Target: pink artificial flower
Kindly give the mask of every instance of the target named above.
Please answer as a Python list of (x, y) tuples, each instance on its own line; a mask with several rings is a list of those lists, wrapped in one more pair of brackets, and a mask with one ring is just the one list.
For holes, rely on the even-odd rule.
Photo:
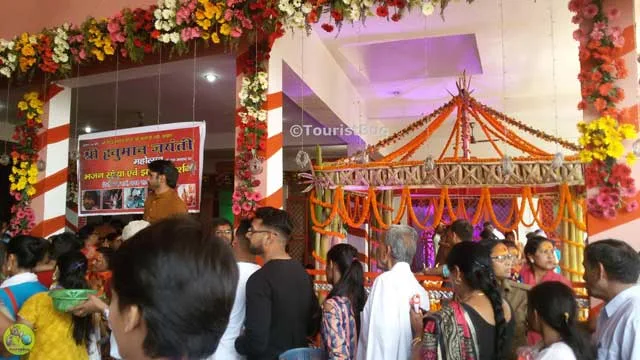
[(182, 25), (182, 24), (187, 22), (191, 18), (192, 12), (188, 7), (181, 7), (176, 13), (176, 24), (178, 25)]
[(581, 29), (577, 29), (573, 32), (573, 36), (574, 40), (578, 41), (584, 34), (582, 30)]
[(254, 194), (253, 192), (253, 201), (258, 202), (262, 200), (262, 196), (261, 195), (259, 192), (255, 192)]
[(86, 59), (87, 55), (85, 49), (83, 49), (85, 48), (81, 49), (78, 55), (78, 57), (82, 60)]
[(584, 1), (582, 0), (571, 0), (569, 3), (568, 7), (571, 12), (578, 12), (584, 5)]
[(17, 211), (16, 216), (17, 219), (21, 219), (25, 218), (26, 215), (25, 212), (21, 209)]
[(183, 28), (181, 32), (181, 39), (183, 42), (187, 42), (192, 39), (200, 37), (200, 33), (199, 29), (195, 28)]
[(619, 203), (620, 201), (620, 195), (616, 194), (612, 194), (610, 195), (609, 196), (609, 200), (610, 204), (614, 205)]
[(572, 18), (572, 23), (577, 24), (581, 24), (583, 22), (583, 18), (579, 15), (574, 15)]
[(116, 19), (112, 19), (112, 20), (108, 22), (107, 27), (108, 32), (111, 33), (116, 33), (120, 31), (120, 25), (117, 21), (113, 21)]
[(242, 29), (239, 27), (235, 27), (231, 29), (230, 36), (234, 38), (239, 38), (242, 34)]
[(610, 200), (611, 200), (609, 195), (605, 193), (601, 192), (596, 198), (596, 199), (598, 206), (602, 207), (606, 207), (610, 204)]
[(253, 28), (253, 24), (252, 23), (249, 19), (245, 18), (243, 19), (242, 20), (242, 27), (246, 29), (251, 30)]
[(582, 10), (583, 16), (587, 19), (592, 19), (597, 15), (599, 10), (597, 5), (593, 4), (589, 4)]
[(603, 216), (608, 219), (612, 219), (616, 217), (617, 213), (616, 209), (609, 207), (611, 208), (606, 208), (603, 212)]
[(609, 19), (610, 20), (614, 20), (620, 17), (620, 10), (617, 8), (612, 8), (608, 10), (607, 15)]
[(32, 229), (34, 228), (36, 224), (35, 221), (30, 221), (28, 224), (28, 229)]
[(232, 200), (237, 201), (241, 199), (242, 197), (242, 195), (237, 191), (235, 191), (232, 195)]
[(127, 49), (123, 47), (123, 48), (120, 49), (121, 55), (123, 57), (127, 57), (128, 53)]
[(22, 200), (22, 196), (21, 193), (17, 192), (14, 195), (14, 197), (16, 201), (20, 201)]
[(618, 48), (622, 48), (624, 46), (625, 42), (625, 40), (623, 36), (619, 36), (613, 40), (613, 45)]
[(594, 23), (593, 30), (603, 31), (603, 30), (607, 29), (607, 25), (603, 21), (599, 21)]
[(589, 197), (587, 201), (587, 207), (590, 208), (594, 208), (598, 207), (598, 202), (596, 198), (594, 197)]
[(636, 199), (632, 201), (627, 203), (626, 206), (626, 211), (629, 212), (633, 212), (637, 210), (639, 206), (639, 205)]
[(632, 197), (636, 195), (637, 191), (635, 185), (634, 185), (627, 187), (623, 188), (621, 193), (623, 197)]
[(242, 205), (242, 210), (247, 212), (251, 211), (253, 207), (251, 203), (247, 202), (244, 202)]
[(236, 203), (234, 203), (232, 207), (232, 213), (237, 216), (238, 214), (239, 216), (242, 210), (240, 206)]
[(229, 22), (230, 21), (233, 19), (233, 11), (231, 9), (227, 9), (224, 14), (224, 17), (225, 21)]
[(596, 41), (601, 41), (604, 36), (604, 35), (601, 31), (597, 30), (594, 29), (591, 33), (590, 35), (591, 39), (595, 40)]

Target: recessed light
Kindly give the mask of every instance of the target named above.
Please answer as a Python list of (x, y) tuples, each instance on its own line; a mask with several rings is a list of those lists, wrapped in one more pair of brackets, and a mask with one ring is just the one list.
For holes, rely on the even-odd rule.
[(218, 77), (216, 74), (212, 73), (208, 72), (210, 73), (205, 73), (203, 76), (206, 81), (212, 83), (216, 81)]
[(84, 129), (85, 133), (90, 133), (92, 132), (92, 128), (90, 126), (86, 126)]

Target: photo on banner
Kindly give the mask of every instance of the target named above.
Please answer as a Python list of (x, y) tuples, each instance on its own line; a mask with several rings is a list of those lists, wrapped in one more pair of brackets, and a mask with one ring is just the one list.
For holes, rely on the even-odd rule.
[(80, 197), (79, 216), (138, 214), (144, 213), (144, 203), (148, 196), (147, 181), (149, 174), (148, 163), (160, 159), (172, 161), (178, 170), (179, 176), (176, 190), (178, 195), (186, 204), (189, 212), (199, 212), (200, 208), (203, 158), (206, 129), (204, 122), (181, 122), (86, 134), (79, 136), (78, 143), (78, 184)]

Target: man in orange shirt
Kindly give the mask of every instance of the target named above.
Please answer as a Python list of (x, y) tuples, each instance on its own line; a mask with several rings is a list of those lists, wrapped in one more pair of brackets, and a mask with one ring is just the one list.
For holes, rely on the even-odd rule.
[(157, 160), (148, 164), (149, 173), (148, 184), (149, 193), (145, 203), (145, 207), (143, 219), (151, 223), (153, 223), (168, 217), (179, 214), (187, 213), (187, 207), (183, 201), (178, 195), (175, 189), (177, 185), (178, 176), (178, 172), (172, 162), (165, 160)]

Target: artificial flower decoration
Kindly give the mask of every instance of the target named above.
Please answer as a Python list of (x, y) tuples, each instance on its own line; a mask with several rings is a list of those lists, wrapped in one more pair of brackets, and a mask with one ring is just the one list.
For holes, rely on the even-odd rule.
[(13, 215), (10, 224), (10, 231), (13, 235), (22, 234), (28, 234), (35, 225), (33, 211), (30, 205), (31, 199), (36, 193), (35, 185), (37, 181), (38, 170), (37, 165), (40, 146), (37, 139), (37, 132), (42, 126), (43, 103), (36, 92), (31, 92), (24, 95), (23, 99), (18, 104), (18, 118), (23, 122), (16, 127), (16, 131), (13, 136), (13, 140), (17, 143), (14, 147), (11, 155), (13, 162), (12, 170), (9, 176), (10, 186), (10, 192), (16, 203), (10, 208)]

